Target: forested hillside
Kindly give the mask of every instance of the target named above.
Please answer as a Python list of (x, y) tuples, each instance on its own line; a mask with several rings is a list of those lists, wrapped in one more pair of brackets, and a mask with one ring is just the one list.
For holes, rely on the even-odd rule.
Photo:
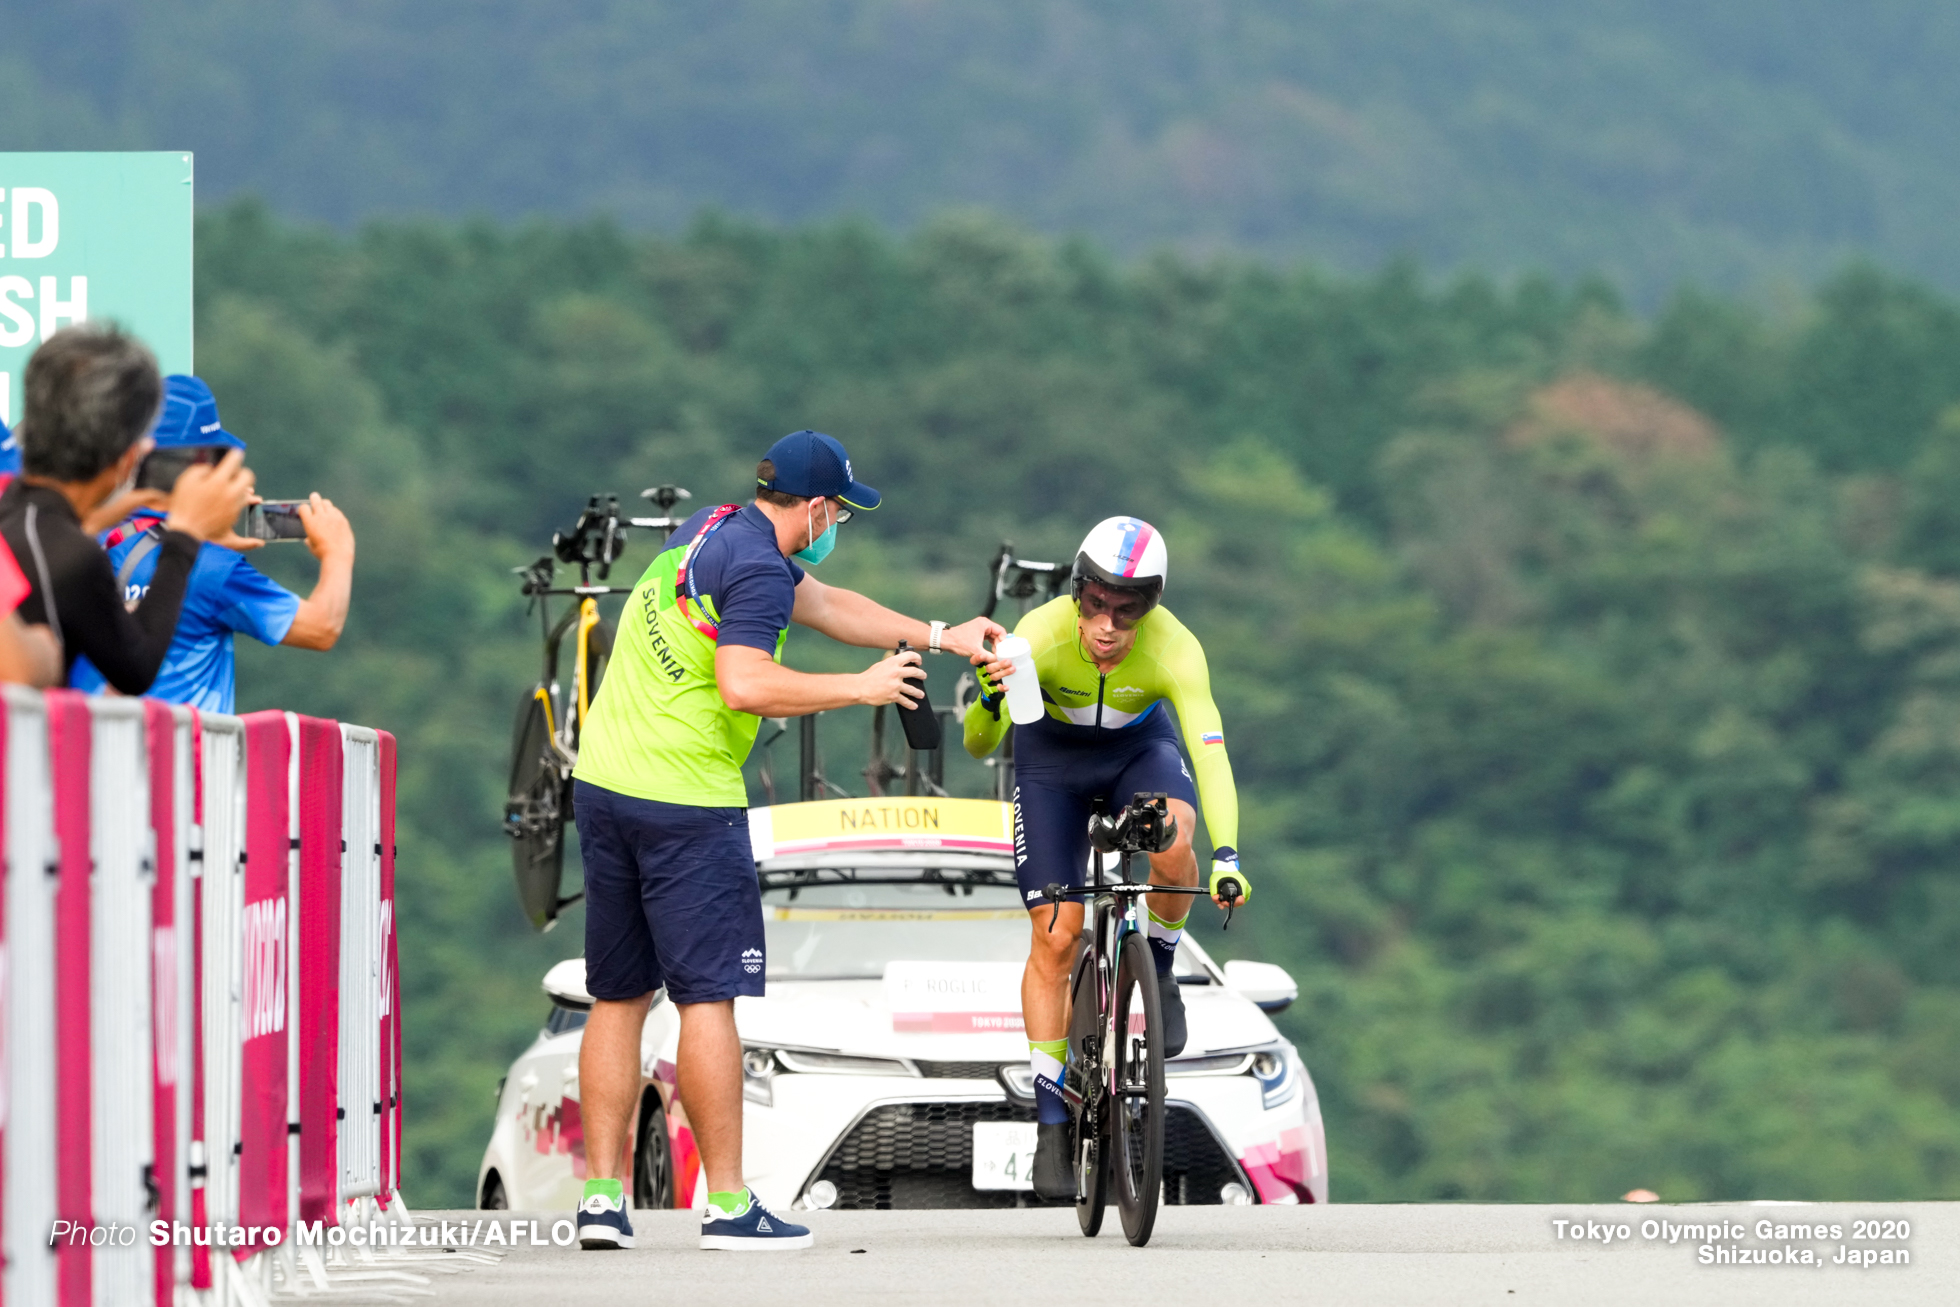
[[(380, 226), (343, 240), (236, 207), (199, 225), (199, 363), (273, 496), (322, 489), (346, 504), (361, 534), (350, 635), (331, 656), (247, 648), (240, 657), (246, 706), (281, 705), (390, 726), (403, 739), (403, 915), (413, 1199), (424, 1206), (467, 1202), (498, 1076), (543, 1016), (542, 967), (579, 948), (579, 916), (540, 940), (518, 916), (498, 821), (511, 711), (535, 667), (535, 635), (507, 569), (535, 557), (590, 493), (681, 481), (703, 502), (742, 494), (759, 449), (802, 424), (839, 434), (887, 505), (849, 527), (825, 577), (948, 619), (974, 610), (985, 558), (1004, 535), (1034, 557), (1065, 557), (1088, 524), (1118, 510), (1150, 516), (1171, 542), (1170, 605), (1205, 638), (1246, 805), (1243, 848), (1260, 897), (1211, 947), (1292, 967), (1304, 996), (1285, 1018), (1324, 1094), (1338, 1199), (1607, 1199), (1642, 1184), (1669, 1198), (1960, 1197), (1960, 417), (1960, 312), (1943, 297), (1858, 267), (1839, 274), (1787, 326), (1724, 300), (1685, 296), (1647, 322), (1597, 286), (1426, 279), (1400, 265), (1361, 278), (1237, 262), (1123, 261), (981, 220), (936, 221), (905, 240), (846, 223), (779, 232), (706, 220), (678, 239), (626, 237), (611, 227)], [(862, 663), (806, 631), (790, 643), (804, 667)], [(861, 724), (839, 719), (825, 739), (845, 785)], [(268, 563), (306, 577), (296, 550)]]
[(1960, 12), (1938, 0), (1727, 0), (1717, 5), (1676, 0), (1236, 0), (999, 0), (986, 6), (942, 0), (491, 0), (462, 6), (379, 0), (254, 4), (236, 0), (0, 0), (0, 149), (172, 148), (197, 151), (202, 196), (262, 195), (284, 213), (341, 223), (381, 214), (616, 215), (631, 226), (676, 231), (705, 204), (786, 223), (856, 212), (904, 229), (949, 206), (980, 205), (1052, 232), (1082, 231), (1115, 248), (1243, 249), (1364, 270), (1403, 252), (1436, 266), (1601, 274), (1646, 301), (1689, 279), (1722, 286), (1814, 280), (1851, 250), (1960, 289), (1951, 215), (1960, 207)]

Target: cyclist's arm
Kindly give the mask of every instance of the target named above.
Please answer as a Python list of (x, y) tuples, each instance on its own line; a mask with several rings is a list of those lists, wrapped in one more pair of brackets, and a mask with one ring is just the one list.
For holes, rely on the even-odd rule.
[(1208, 665), (1197, 639), (1187, 633), (1166, 652), (1161, 662), (1193, 768), (1204, 820), (1213, 847), (1237, 849), (1238, 842), (1239, 807), (1233, 773), (1223, 741), (1222, 719), (1210, 692)]
[(964, 719), (963, 742), (969, 754), (976, 758), (984, 758), (996, 748), (1004, 737), (1008, 724), (1005, 708), (1003, 689), (990, 683), (983, 669), (977, 673), (983, 694), (968, 708)]
[[(991, 753), (1004, 738), (1009, 722), (1006, 712), (1002, 679), (1009, 664), (995, 662), (977, 670), (984, 696), (970, 706), (964, 719), (963, 744), (972, 757), (981, 758)], [(1017, 624), (1014, 633), (1028, 641), (1036, 666), (1057, 645), (1075, 639), (1075, 609), (1072, 601), (1063, 597), (1038, 607), (1025, 615)]]

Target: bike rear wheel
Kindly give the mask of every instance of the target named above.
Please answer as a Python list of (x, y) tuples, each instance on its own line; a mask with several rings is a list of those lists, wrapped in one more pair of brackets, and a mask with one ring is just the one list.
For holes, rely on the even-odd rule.
[(1127, 1240), (1141, 1247), (1151, 1235), (1162, 1189), (1165, 1085), (1158, 981), (1151, 951), (1142, 934), (1132, 933), (1124, 938), (1116, 971), (1112, 1032), (1113, 1070), (1109, 1116), (1117, 1202)]
[(552, 740), (548, 689), (538, 685), (519, 706), (513, 738), (512, 765), (505, 816), (505, 831), (513, 839), (513, 869), (521, 907), (535, 928), (545, 930), (556, 920), (559, 911), (564, 852), (564, 824), (570, 808), (570, 782), (564, 778)]
[(1100, 991), (1093, 950), (1079, 948), (1070, 988), (1072, 1001), (1067, 1078), (1082, 1096), (1082, 1103), (1073, 1108), (1072, 1135), (1079, 1225), (1085, 1237), (1095, 1237), (1100, 1231), (1108, 1200), (1109, 1152), (1101, 1060), (1102, 1034)]

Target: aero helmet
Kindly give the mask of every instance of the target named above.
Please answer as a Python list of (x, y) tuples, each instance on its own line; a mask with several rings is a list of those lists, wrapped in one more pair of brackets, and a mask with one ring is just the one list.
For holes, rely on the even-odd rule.
[(1071, 575), (1071, 593), (1078, 603), (1085, 583), (1092, 580), (1117, 589), (1143, 593), (1152, 609), (1160, 601), (1167, 572), (1167, 548), (1160, 532), (1139, 518), (1114, 516), (1098, 524), (1088, 534), (1078, 551)]

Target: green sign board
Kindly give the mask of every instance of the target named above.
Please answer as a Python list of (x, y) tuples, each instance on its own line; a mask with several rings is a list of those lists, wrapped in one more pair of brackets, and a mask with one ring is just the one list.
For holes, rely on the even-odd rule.
[(83, 319), (115, 321), (151, 346), (165, 374), (193, 369), (193, 156), (186, 152), (139, 153), (0, 153), (0, 420), (11, 425), (19, 415), (22, 378), (28, 358), (46, 335)]

